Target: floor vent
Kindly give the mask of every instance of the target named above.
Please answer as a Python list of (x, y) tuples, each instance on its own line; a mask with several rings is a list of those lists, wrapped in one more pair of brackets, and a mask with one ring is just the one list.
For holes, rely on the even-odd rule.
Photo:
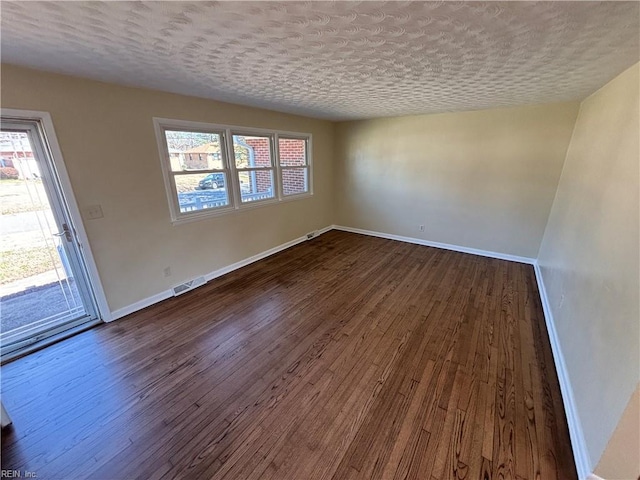
[(174, 296), (180, 295), (207, 283), (204, 277), (202, 276), (189, 281), (182, 284), (176, 286), (172, 289)]

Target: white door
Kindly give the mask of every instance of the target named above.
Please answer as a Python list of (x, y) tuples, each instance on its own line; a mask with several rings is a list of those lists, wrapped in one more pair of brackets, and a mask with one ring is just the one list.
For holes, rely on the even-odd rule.
[(2, 265), (0, 273), (0, 332), (1, 352), (3, 359), (29, 347), (82, 325), (100, 323), (96, 299), (77, 233), (42, 124), (38, 121), (2, 116), (0, 136), (0, 207), (2, 211), (2, 236), (0, 242)]

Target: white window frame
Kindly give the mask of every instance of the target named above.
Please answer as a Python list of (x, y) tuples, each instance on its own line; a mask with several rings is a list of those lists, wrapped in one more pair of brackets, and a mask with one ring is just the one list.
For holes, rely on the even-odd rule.
[[(230, 161), (233, 165), (235, 172), (235, 177), (234, 188), (237, 182), (237, 195), (238, 203), (239, 208), (244, 208), (248, 205), (254, 205), (262, 203), (273, 203), (279, 200), (278, 174), (275, 163), (279, 160), (276, 158), (275, 139), (276, 137), (275, 132), (261, 133), (256, 133), (255, 129), (251, 130), (232, 129), (230, 131), (230, 143), (232, 155), (230, 155)], [(235, 161), (235, 149), (233, 140), (233, 136), (242, 136), (249, 137), (253, 136), (267, 138), (269, 139), (270, 149), (270, 158), (271, 162), (270, 167), (256, 167), (238, 168)], [(240, 182), (239, 177), (239, 172), (257, 172), (260, 171), (268, 171), (272, 173), (273, 189), (273, 196), (265, 199), (243, 202)]]
[[(176, 225), (283, 202), (298, 200), (313, 196), (312, 134), (308, 133), (199, 122), (154, 117), (153, 119), (160, 159), (172, 224)], [(178, 197), (173, 178), (177, 172), (172, 172), (169, 153), (165, 134), (165, 130), (176, 131), (187, 131), (220, 134), (222, 139), (221, 144), (221, 153), (224, 170), (212, 170), (212, 172), (224, 172), (228, 181), (227, 190), (230, 205), (182, 213), (179, 206)], [(275, 196), (271, 198), (242, 203), (241, 198), (241, 190), (233, 147), (233, 135), (256, 136), (266, 136), (271, 138), (271, 149), (274, 189)], [(298, 139), (306, 141), (306, 166), (308, 173), (308, 191), (299, 194), (283, 195), (282, 171), (286, 169), (281, 168), (278, 146), (280, 136), (287, 139)], [(204, 170), (198, 170), (188, 173), (211, 173)]]
[[(175, 223), (184, 219), (191, 218), (196, 219), (211, 211), (220, 213), (233, 210), (234, 204), (232, 197), (233, 195), (233, 189), (229, 188), (231, 184), (231, 173), (225, 152), (226, 147), (225, 134), (224, 130), (194, 127), (185, 127), (178, 125), (167, 125), (160, 122), (157, 126), (159, 130), (162, 156), (164, 158), (163, 165), (163, 174), (168, 195), (170, 199), (169, 205), (172, 219)], [(165, 132), (167, 131), (178, 131), (204, 133), (214, 134), (219, 135), (223, 169), (203, 169), (174, 172), (171, 168), (170, 157)], [(224, 173), (227, 182), (226, 189), (228, 201), (227, 205), (189, 212), (181, 212), (178, 200), (178, 194), (174, 178), (178, 176), (192, 174), (208, 174), (210, 173)]]
[[(276, 144), (277, 158), (276, 158), (279, 177), (280, 193), (282, 200), (294, 200), (303, 197), (309, 196), (313, 194), (312, 186), (313, 184), (312, 179), (311, 156), (312, 143), (311, 135), (290, 134), (281, 133), (276, 138)], [(305, 141), (305, 164), (300, 166), (282, 166), (280, 162), (279, 143), (280, 138), (287, 140), (300, 140)], [(300, 169), (305, 167), (307, 171), (307, 191), (299, 193), (284, 195), (284, 181), (283, 172), (286, 170), (291, 170)]]

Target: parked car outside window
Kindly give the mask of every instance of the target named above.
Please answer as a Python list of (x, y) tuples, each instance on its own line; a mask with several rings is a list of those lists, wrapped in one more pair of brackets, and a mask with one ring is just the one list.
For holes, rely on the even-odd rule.
[(201, 180), (198, 185), (198, 189), (203, 190), (211, 189), (224, 188), (225, 184), (225, 177), (223, 173), (211, 173), (206, 176)]

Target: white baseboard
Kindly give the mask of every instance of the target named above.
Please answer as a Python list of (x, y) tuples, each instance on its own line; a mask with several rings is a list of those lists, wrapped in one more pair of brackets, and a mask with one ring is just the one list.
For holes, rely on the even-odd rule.
[(537, 261), (534, 264), (534, 269), (544, 313), (545, 321), (561, 391), (572, 447), (575, 462), (579, 480), (603, 480), (592, 474), (592, 465), (586, 445), (581, 423), (578, 414), (566, 366), (558, 337), (552, 312), (543, 279), (541, 270)]
[(354, 233), (394, 240), (415, 244), (443, 249), (464, 253), (472, 254), (487, 257), (533, 265), (535, 264), (535, 259), (533, 258), (519, 256), (484, 250), (461, 246), (430, 241), (412, 237), (408, 237), (385, 233), (355, 228), (337, 225), (333, 225), (333, 229)]
[(586, 477), (586, 480), (606, 480), (594, 474), (591, 474)]
[[(307, 236), (305, 235), (265, 251), (243, 260), (217, 270), (205, 275), (207, 282), (211, 280), (260, 260), (298, 244), (308, 240)], [(314, 238), (325, 233), (334, 227), (329, 226), (314, 232)]]
[[(204, 275), (207, 282), (238, 269), (308, 240), (307, 236), (305, 235), (242, 260)], [(109, 322), (113, 321), (150, 306), (173, 296), (173, 291), (168, 289), (134, 303), (123, 308), (112, 311)], [(314, 231), (314, 238), (325, 233), (333, 228), (333, 225)]]
[[(531, 258), (517, 256), (441, 243), (428, 241), (421, 239), (413, 238), (354, 228), (336, 225), (331, 225), (315, 232), (317, 236), (333, 229), (383, 238), (460, 252), (528, 264), (534, 264), (535, 260)], [(305, 235), (230, 265), (224, 267), (204, 275), (207, 282), (293, 246), (307, 240), (307, 236)], [(168, 289), (122, 308), (110, 312), (109, 322), (123, 317), (157, 303), (173, 296), (172, 290)]]
[(109, 323), (152, 305), (162, 301), (173, 296), (173, 290), (169, 289), (141, 300), (122, 308), (112, 311), (110, 320), (105, 323)]

